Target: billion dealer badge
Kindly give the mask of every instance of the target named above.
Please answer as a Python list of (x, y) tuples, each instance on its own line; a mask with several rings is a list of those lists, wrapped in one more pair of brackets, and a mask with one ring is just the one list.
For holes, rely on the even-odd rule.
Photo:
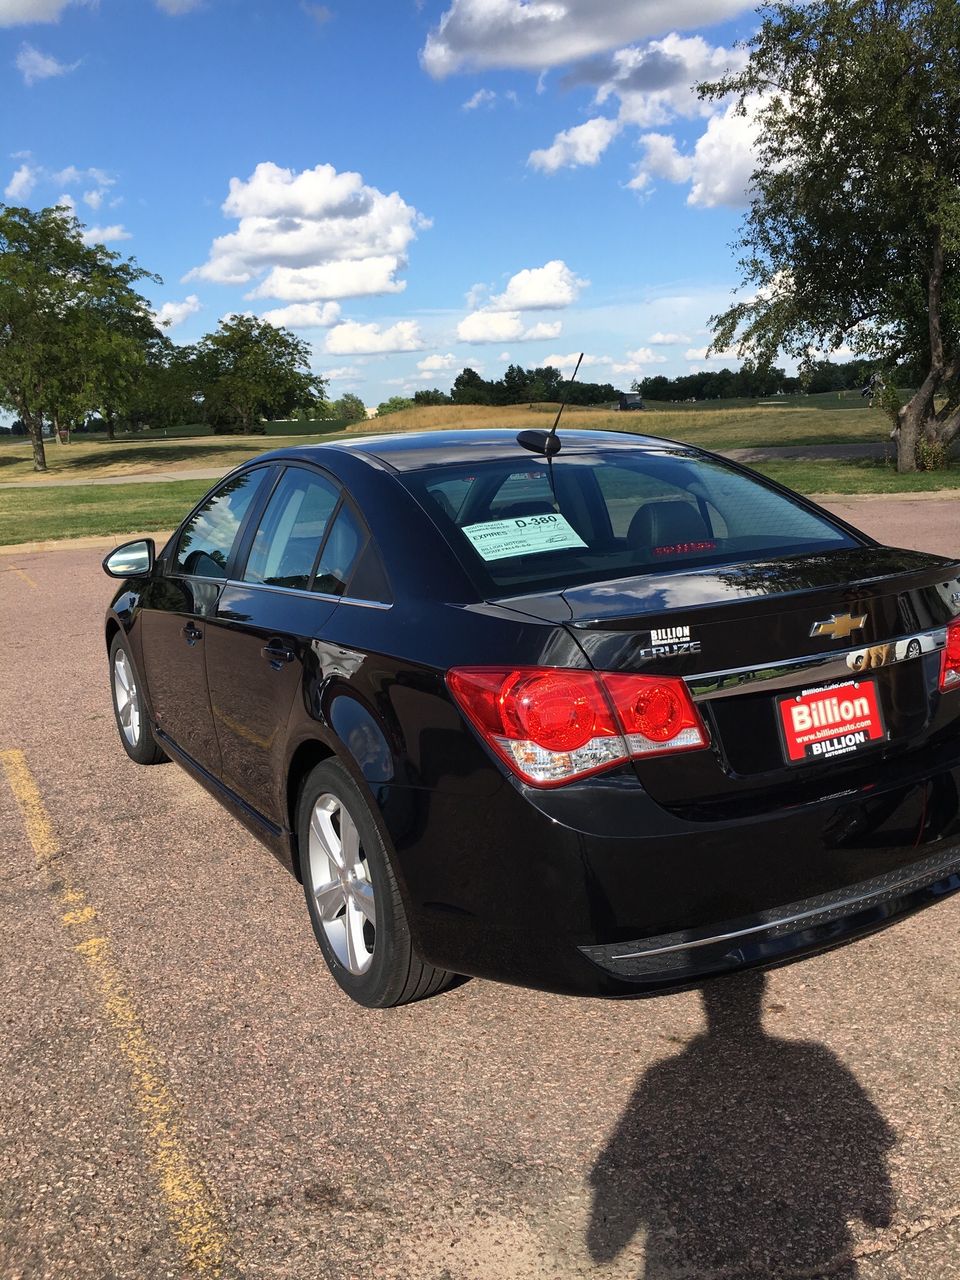
[(812, 689), (777, 699), (778, 720), (786, 759), (791, 764), (828, 760), (852, 755), (887, 737), (880, 709), (875, 682), (871, 680), (859, 680)]

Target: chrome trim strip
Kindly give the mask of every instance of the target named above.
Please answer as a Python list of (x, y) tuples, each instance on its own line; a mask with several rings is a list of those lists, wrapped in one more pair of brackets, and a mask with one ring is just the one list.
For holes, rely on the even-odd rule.
[[(829, 653), (806, 656), (758, 666), (744, 667), (685, 676), (685, 681), (694, 700), (731, 696), (740, 693), (744, 685), (764, 684), (771, 689), (795, 685), (806, 671), (819, 682), (840, 678), (849, 679), (876, 669), (914, 660), (923, 653), (938, 652), (946, 647), (946, 626), (871, 644), (862, 644), (855, 647)], [(918, 655), (897, 657), (895, 651), (898, 645), (908, 645), (914, 638), (920, 642), (923, 651)], [(875, 650), (870, 666), (856, 667), (848, 659), (870, 650)], [(893, 653), (890, 657), (875, 652), (893, 646)]]
[[(892, 898), (902, 891), (926, 883), (935, 883), (937, 879), (955, 870), (960, 862), (955, 844), (946, 859), (930, 858), (903, 868), (904, 874), (895, 880), (886, 876), (851, 886), (852, 892), (842, 897), (832, 898), (826, 905), (821, 899), (816, 906), (793, 914), (780, 916), (773, 913), (763, 923), (715, 935), (695, 938), (663, 946), (610, 955), (610, 962), (641, 959), (697, 949), (775, 931), (780, 934), (794, 931), (794, 927), (802, 927), (803, 922), (826, 914), (835, 917), (842, 916), (846, 909), (869, 903), (877, 897)], [(925, 873), (918, 873), (918, 865), (927, 869)]]
[(225, 581), (223, 585), (241, 589), (264, 590), (274, 592), (281, 592), (313, 600), (320, 600), (348, 604), (373, 609), (388, 610), (394, 607), (392, 603), (379, 602), (300, 589), (275, 586), (270, 584), (250, 582), (230, 579)]

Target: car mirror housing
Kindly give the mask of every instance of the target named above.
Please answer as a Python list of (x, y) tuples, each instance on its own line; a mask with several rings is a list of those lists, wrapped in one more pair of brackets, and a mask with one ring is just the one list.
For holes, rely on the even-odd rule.
[(156, 555), (154, 539), (147, 538), (133, 541), (123, 544), (111, 552), (102, 562), (102, 567), (105, 573), (114, 578), (122, 579), (147, 575), (152, 571)]

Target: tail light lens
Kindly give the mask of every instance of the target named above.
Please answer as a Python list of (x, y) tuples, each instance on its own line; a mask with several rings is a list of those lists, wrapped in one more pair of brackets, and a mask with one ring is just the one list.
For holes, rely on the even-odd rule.
[(540, 786), (558, 786), (589, 775), (633, 757), (662, 754), (705, 747), (709, 739), (684, 683), (680, 678), (614, 674), (562, 668), (460, 668), (447, 673), (448, 686), (458, 706), (498, 755), (525, 781)]
[(946, 632), (946, 645), (941, 658), (941, 666), (939, 686), (941, 691), (960, 689), (960, 618), (948, 624)]

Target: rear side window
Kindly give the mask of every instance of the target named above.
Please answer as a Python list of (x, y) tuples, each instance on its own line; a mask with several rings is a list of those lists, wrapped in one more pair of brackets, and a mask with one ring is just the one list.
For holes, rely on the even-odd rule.
[(343, 504), (338, 512), (323, 547), (313, 589), (320, 593), (331, 595), (343, 595), (359, 553), (366, 539), (366, 535), (348, 506)]
[(781, 492), (724, 464), (669, 451), (651, 452), (639, 450), (562, 455), (554, 460), (552, 480), (545, 460), (472, 463), (462, 468), (444, 467), (406, 474), (403, 479), (445, 532), (467, 567), (496, 590), (518, 592), (696, 566), (847, 548), (859, 545), (839, 527)]
[(297, 468), (288, 468), (282, 476), (266, 507), (248, 557), (242, 580), (266, 585), (307, 590), (314, 565), (330, 519), (339, 499), (339, 489), (320, 475)]
[(233, 477), (213, 493), (191, 517), (180, 534), (174, 559), (174, 571), (193, 576), (226, 578), (228, 564), (236, 538), (248, 509), (266, 474), (262, 468)]

